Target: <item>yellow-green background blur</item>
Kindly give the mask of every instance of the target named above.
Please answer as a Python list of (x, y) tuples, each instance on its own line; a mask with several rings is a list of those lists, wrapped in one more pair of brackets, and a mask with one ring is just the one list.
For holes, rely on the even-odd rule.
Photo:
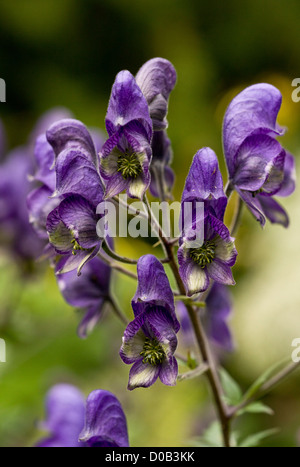
[[(202, 146), (210, 146), (217, 152), (225, 179), (226, 172), (223, 160), (221, 133), (223, 114), (231, 98), (249, 84), (265, 81), (277, 86), (284, 95), (278, 122), (290, 129), (281, 141), (297, 157), (300, 152), (300, 104), (292, 101), (292, 80), (300, 76), (299, 30), (300, 4), (299, 0), (229, 0), (225, 1), (179, 0), (15, 0), (0, 2), (0, 77), (6, 80), (7, 104), (0, 104), (0, 116), (7, 129), (9, 148), (24, 143), (35, 122), (42, 113), (57, 105), (69, 108), (75, 116), (89, 126), (104, 128), (104, 120), (112, 82), (118, 71), (128, 69), (134, 74), (145, 61), (156, 56), (165, 57), (173, 63), (178, 73), (178, 82), (171, 96), (169, 110), (169, 132), (174, 152), (173, 167), (177, 175), (174, 196), (179, 200), (192, 157)], [(214, 416), (206, 383), (200, 379), (180, 383), (173, 389), (158, 383), (147, 390), (126, 391), (129, 367), (123, 364), (118, 355), (123, 329), (113, 315), (108, 316), (86, 341), (79, 340), (76, 335), (79, 314), (65, 304), (59, 293), (52, 269), (38, 265), (34, 274), (24, 276), (3, 245), (0, 250), (0, 336), (7, 341), (7, 364), (0, 364), (0, 446), (31, 446), (40, 437), (36, 424), (44, 417), (44, 397), (48, 389), (57, 382), (69, 382), (77, 385), (86, 395), (93, 389), (101, 388), (113, 391), (121, 401), (127, 416), (131, 446), (183, 446), (200, 433)], [(300, 195), (297, 189), (292, 197), (282, 201), (291, 217), (290, 229), (269, 225), (263, 231), (246, 211), (237, 241), (239, 256), (234, 271), (237, 284), (233, 289), (234, 309), (231, 325), (236, 345), (235, 353), (226, 357), (223, 363), (244, 389), (271, 364), (291, 354), (291, 341), (300, 336), (300, 237)], [(265, 446), (296, 446), (300, 423), (299, 373), (278, 388), (265, 401), (276, 411), (274, 416), (245, 416), (240, 427), (244, 435), (272, 427), (281, 427), (279, 434), (265, 441)], [(114, 277), (113, 287), (120, 305), (130, 317), (130, 300), (136, 290), (133, 280)], [(151, 250), (141, 242), (132, 240), (117, 242), (117, 250), (134, 257)], [(228, 220), (234, 207), (231, 202)]]

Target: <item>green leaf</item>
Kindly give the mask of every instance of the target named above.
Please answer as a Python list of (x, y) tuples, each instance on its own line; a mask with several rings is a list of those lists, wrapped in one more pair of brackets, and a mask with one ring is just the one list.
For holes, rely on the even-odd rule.
[(263, 431), (253, 435), (251, 435), (244, 439), (239, 445), (239, 447), (255, 447), (259, 445), (261, 441), (268, 437), (269, 437), (278, 433), (279, 431), (276, 427), (275, 429), (271, 429)]
[[(206, 430), (201, 437), (196, 439), (192, 441), (191, 445), (198, 447), (224, 447), (222, 431), (220, 423), (218, 421), (214, 421)], [(232, 447), (237, 447), (237, 438), (238, 436), (236, 432), (231, 433), (230, 442)]]
[(219, 422), (215, 421), (206, 429), (202, 437), (198, 438), (194, 441), (195, 445), (195, 446), (204, 447), (223, 447), (222, 430)]
[(232, 406), (237, 405), (242, 401), (243, 395), (242, 391), (239, 385), (224, 368), (222, 368), (218, 371), (220, 372), (221, 382), (225, 394), (224, 398), (227, 404)]
[(270, 415), (274, 415), (274, 411), (269, 407), (261, 402), (258, 401), (253, 403), (241, 409), (237, 412), (237, 416), (239, 416), (245, 413), (264, 413)]
[(266, 381), (267, 381), (275, 374), (284, 366), (289, 362), (290, 362), (290, 359), (284, 359), (283, 361), (279, 362), (277, 362), (265, 371), (251, 386), (245, 394), (242, 401), (246, 401), (250, 399), (259, 391)]

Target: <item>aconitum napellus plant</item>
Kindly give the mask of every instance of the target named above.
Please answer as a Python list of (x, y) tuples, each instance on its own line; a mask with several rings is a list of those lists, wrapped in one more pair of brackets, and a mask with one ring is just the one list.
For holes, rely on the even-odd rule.
[[(38, 136), (35, 147), (37, 169), (33, 179), (35, 187), (28, 197), (28, 208), (32, 225), (40, 237), (47, 242), (44, 252), (55, 272), (59, 288), (66, 302), (84, 312), (78, 331), (80, 338), (86, 338), (105, 314), (119, 318), (124, 328), (118, 356), (129, 368), (128, 382), (124, 382), (124, 388), (133, 391), (159, 384), (174, 386), (183, 380), (202, 377), (207, 379), (215, 406), (220, 439), (214, 444), (227, 447), (243, 445), (243, 441), (232, 431), (233, 421), (243, 413), (269, 410), (259, 400), (267, 387), (270, 391), (291, 369), (272, 372), (270, 382), (263, 376), (245, 396), (222, 366), (227, 352), (237, 351), (229, 324), (234, 303), (229, 290), (236, 285), (233, 268), (238, 260), (236, 240), (243, 205), (263, 227), (267, 220), (288, 227), (290, 219), (276, 198), (291, 195), (295, 188), (295, 165), (293, 156), (281, 145), (280, 138), (284, 131), (276, 122), (282, 99), (280, 91), (270, 84), (260, 83), (246, 88), (231, 101), (225, 113), (223, 125), (223, 144), (228, 173), (226, 182), (220, 170), (218, 157), (212, 148), (202, 145), (191, 160), (178, 209), (178, 226), (169, 232), (155, 213), (151, 201), (164, 202), (162, 210), (171, 198), (176, 176), (171, 167), (173, 152), (168, 132), (168, 106), (176, 85), (177, 75), (174, 66), (165, 58), (153, 58), (144, 64), (135, 76), (128, 70), (119, 71), (114, 81), (105, 118), (107, 135), (97, 136), (81, 122), (72, 118), (57, 120)], [(58, 385), (48, 394), (46, 427), (50, 434), (39, 446), (128, 446), (126, 420), (121, 407), (115, 396), (105, 391), (95, 391), (88, 397), (86, 405), (80, 390), (66, 385)], [(116, 250), (111, 220), (106, 214), (113, 209), (117, 212), (122, 209), (142, 223), (157, 248), (137, 259), (122, 256)], [(136, 292), (131, 302), (132, 314), (129, 318), (124, 312), (122, 300), (115, 300), (111, 285), (116, 274), (124, 275), (136, 282)], [(228, 205), (237, 199), (237, 207), (230, 228), (225, 222)], [(104, 406), (110, 402), (115, 412), (108, 416)], [(204, 435), (199, 441), (199, 446), (210, 445)], [(253, 444), (264, 436), (259, 434), (253, 440)], [(153, 407), (159, 419), (159, 407)], [(106, 228), (98, 228), (101, 221)], [(128, 240), (133, 244), (135, 235)], [(163, 219), (168, 215), (165, 209)]]

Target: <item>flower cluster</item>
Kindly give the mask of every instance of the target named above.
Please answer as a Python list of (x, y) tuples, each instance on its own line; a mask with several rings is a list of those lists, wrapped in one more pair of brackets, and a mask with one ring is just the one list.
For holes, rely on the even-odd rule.
[[(205, 364), (211, 365), (206, 338), (224, 350), (232, 350), (234, 346), (228, 320), (232, 308), (228, 287), (235, 284), (232, 271), (237, 259), (234, 235), (224, 221), (231, 194), (235, 190), (239, 198), (239, 206), (246, 205), (262, 226), (267, 220), (288, 227), (288, 215), (273, 197), (290, 195), (295, 190), (295, 166), (293, 157), (277, 140), (284, 132), (276, 123), (281, 101), (281, 93), (271, 85), (263, 83), (248, 87), (232, 100), (225, 114), (223, 128), (224, 153), (229, 177), (225, 188), (216, 153), (209, 147), (200, 148), (193, 158), (181, 197), (180, 238), (166, 238), (158, 218), (153, 222), (151, 206), (146, 192), (162, 201), (170, 199), (175, 177), (170, 165), (172, 160), (171, 142), (167, 133), (168, 98), (176, 83), (176, 72), (169, 60), (154, 58), (143, 65), (134, 77), (127, 69), (118, 73), (113, 84), (105, 121), (107, 140), (100, 134), (89, 131), (83, 123), (70, 117), (57, 120), (38, 134), (35, 146), (36, 171), (31, 179), (38, 185), (27, 198), (30, 220), (39, 237), (47, 243), (44, 253), (54, 267), (60, 291), (69, 305), (86, 310), (78, 331), (80, 337), (86, 337), (103, 315), (105, 305), (115, 306), (111, 291), (111, 271), (115, 269), (139, 281), (132, 302), (133, 319), (128, 323), (127, 316), (115, 308), (116, 313), (126, 324), (120, 350), (120, 357), (124, 363), (130, 365), (128, 389), (148, 388), (158, 380), (168, 386), (174, 386), (178, 378), (178, 338), (182, 335), (189, 347), (197, 342)], [(52, 433), (40, 446), (128, 446), (126, 422), (121, 406), (112, 394), (96, 390), (89, 396), (85, 407), (82, 394), (75, 388), (65, 385), (55, 387), (48, 396), (48, 420), (44, 426)], [(100, 203), (109, 200), (121, 207), (120, 194), (124, 192), (143, 203), (145, 217), (156, 231), (164, 258), (148, 254), (134, 260), (118, 256), (110, 237), (97, 229), (98, 220), (103, 220), (97, 209)], [(217, 371), (210, 371), (210, 381), (216, 394), (219, 384), (214, 381)], [(118, 263), (137, 265), (137, 275)], [(172, 290), (168, 272), (173, 274), (177, 290)], [(204, 313), (195, 313), (200, 306)]]

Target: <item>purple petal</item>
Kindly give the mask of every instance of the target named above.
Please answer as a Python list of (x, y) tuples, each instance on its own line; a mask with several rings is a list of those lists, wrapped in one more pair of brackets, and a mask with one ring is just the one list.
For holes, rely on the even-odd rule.
[(80, 440), (86, 443), (91, 447), (95, 446), (100, 447), (104, 446), (117, 447), (128, 447), (129, 445), (126, 418), (121, 405), (117, 398), (110, 392), (102, 390), (95, 390), (87, 397), (86, 414), (86, 419), (84, 428), (80, 435)]
[(63, 254), (71, 253), (73, 249), (72, 239), (74, 238), (70, 231), (62, 221), (60, 217), (59, 211), (59, 207), (57, 207), (49, 214), (47, 220), (46, 227), (49, 237), (50, 242), (55, 248), (58, 253)]
[(61, 152), (57, 158), (56, 165), (56, 190), (55, 195), (58, 196), (73, 194), (77, 194), (87, 198), (96, 207), (103, 199), (103, 190), (100, 177), (95, 167), (90, 161), (87, 153), (77, 149), (71, 150), (68, 149)]
[(55, 157), (54, 152), (51, 146), (48, 142), (46, 138), (45, 134), (38, 136), (36, 141), (35, 148), (35, 157), (37, 164), (37, 170), (33, 178), (38, 181), (44, 184), (53, 192), (55, 189), (55, 172), (53, 168)]
[(174, 322), (175, 332), (178, 332), (180, 326), (176, 318), (173, 293), (170, 286), (168, 278), (160, 261), (152, 255), (145, 255), (140, 258), (137, 265), (138, 279), (138, 285), (136, 293), (132, 301), (132, 305), (135, 315), (136, 316), (144, 310), (147, 305), (151, 304), (152, 305), (161, 306), (167, 309)]
[(75, 271), (58, 275), (57, 280), (59, 288), (63, 296), (67, 303), (74, 307), (83, 308), (94, 306), (100, 306), (103, 301), (109, 294), (109, 287), (111, 275), (111, 268), (98, 258), (96, 257), (87, 264), (80, 277), (78, 277)]
[(221, 261), (217, 259), (216, 259), (206, 267), (207, 271), (208, 274), (210, 278), (219, 283), (229, 285), (235, 285), (235, 281), (234, 281), (231, 269), (231, 267)]
[(221, 199), (224, 203), (224, 211), (226, 204), (226, 198), (223, 189), (223, 183), (222, 176), (219, 169), (217, 155), (209, 148), (204, 148), (199, 150), (194, 157), (189, 173), (187, 177), (182, 197), (182, 202), (190, 201), (195, 199), (201, 201), (208, 201)]
[(120, 356), (122, 360), (125, 364), (130, 364), (134, 363), (139, 360), (140, 360), (146, 337), (144, 332), (141, 329), (142, 324), (144, 323), (144, 318), (142, 321), (139, 315), (138, 317), (129, 324), (124, 332), (124, 336), (122, 340), (122, 345), (120, 351)]
[(83, 318), (78, 327), (77, 332), (78, 336), (82, 339), (86, 339), (103, 317), (105, 300), (104, 299), (100, 299), (97, 304), (89, 307), (88, 308)]
[(53, 124), (46, 133), (48, 141), (53, 148), (56, 155), (57, 156), (63, 151), (67, 149), (84, 150), (89, 154), (90, 158), (90, 162), (97, 168), (97, 156), (94, 144), (90, 134), (86, 127), (80, 121), (72, 119), (65, 119)]
[(224, 150), (230, 177), (234, 177), (234, 159), (242, 143), (248, 136), (256, 134), (264, 134), (275, 135), (280, 134), (276, 121), (281, 104), (282, 98), (281, 93), (273, 86), (265, 83), (261, 83), (248, 87), (235, 97), (230, 104), (225, 114), (223, 126), (223, 138)]
[(258, 195), (257, 197), (261, 207), (263, 214), (268, 218), (271, 223), (275, 223), (280, 224), (286, 228), (289, 226), (289, 218), (285, 210), (281, 207), (279, 203), (271, 197), (261, 196), (263, 195)]
[(295, 163), (295, 159), (293, 155), (287, 152), (286, 155), (284, 167), (284, 177), (283, 182), (280, 189), (276, 194), (276, 196), (286, 197), (291, 195), (294, 192), (296, 184), (296, 176)]
[(154, 338), (160, 343), (164, 345), (164, 350), (167, 356), (167, 357), (171, 357), (175, 352), (177, 347), (177, 339), (173, 321), (170, 315), (166, 312), (164, 308), (160, 307), (151, 307), (144, 312), (145, 323), (143, 326), (143, 328), (150, 337)]
[(176, 77), (176, 72), (173, 66), (168, 60), (161, 58), (153, 58), (145, 63), (138, 72), (136, 76), (136, 81), (143, 93), (148, 103), (151, 117), (153, 121), (154, 130), (163, 130), (167, 125), (165, 118), (167, 113), (168, 103), (168, 98), (176, 83), (177, 75)]
[(177, 361), (175, 357), (171, 357), (169, 360), (165, 360), (161, 365), (160, 374), (159, 372), (159, 377), (162, 383), (168, 386), (175, 386), (176, 384), (178, 373), (178, 366)]
[(211, 339), (226, 350), (231, 351), (233, 347), (232, 337), (227, 322), (229, 316), (232, 310), (231, 296), (227, 287), (215, 282), (206, 300), (206, 323), (207, 331)]
[(41, 239), (42, 238), (47, 239), (48, 237), (46, 229), (47, 218), (51, 211), (55, 209), (59, 203), (59, 199), (55, 199), (51, 198), (52, 192), (47, 186), (43, 185), (30, 193), (27, 198), (27, 206), (29, 214), (29, 222), (33, 225), (34, 229)]
[(97, 218), (94, 207), (84, 198), (78, 195), (74, 195), (68, 197), (60, 203), (58, 210), (60, 218), (67, 228), (72, 232), (73, 236), (78, 242), (81, 247), (85, 249), (90, 249), (98, 245), (101, 241), (97, 234), (96, 226), (97, 224)]
[(214, 239), (215, 249), (215, 257), (224, 263), (228, 266), (232, 267), (235, 264), (237, 256), (237, 251), (235, 247), (234, 240), (233, 238), (229, 237), (226, 241), (221, 238), (222, 237), (218, 237)]
[(262, 227), (265, 225), (266, 221), (261, 204), (260, 205), (259, 197), (258, 195), (254, 196), (249, 192), (248, 191), (238, 190), (237, 188), (237, 191), (242, 200), (245, 202), (250, 211), (256, 219), (260, 223)]
[(80, 447), (79, 438), (80, 433), (84, 425), (85, 409), (85, 404), (84, 397), (78, 389), (70, 385), (62, 384), (53, 387), (48, 394), (46, 403), (47, 419), (42, 425), (44, 429), (50, 432), (50, 437), (40, 442), (38, 446), (41, 447)]
[(109, 136), (111, 136), (121, 128), (133, 121), (137, 121), (141, 126), (141, 132), (145, 131), (148, 141), (150, 142), (152, 135), (152, 124), (149, 113), (147, 102), (135, 80), (131, 73), (126, 70), (119, 72), (113, 85), (108, 107), (106, 118), (106, 126)]
[(142, 387), (147, 388), (154, 384), (159, 376), (160, 370), (160, 366), (154, 366), (147, 363), (143, 364), (143, 358), (142, 358), (134, 364), (131, 369), (129, 375), (128, 390), (132, 390), (138, 387)]
[(283, 170), (285, 158), (285, 152), (277, 141), (272, 137), (265, 135), (255, 135), (246, 139), (241, 146), (236, 158), (236, 168), (233, 180), (233, 184), (244, 190), (254, 192), (262, 188), (266, 191), (271, 192), (278, 191), (283, 181)]

